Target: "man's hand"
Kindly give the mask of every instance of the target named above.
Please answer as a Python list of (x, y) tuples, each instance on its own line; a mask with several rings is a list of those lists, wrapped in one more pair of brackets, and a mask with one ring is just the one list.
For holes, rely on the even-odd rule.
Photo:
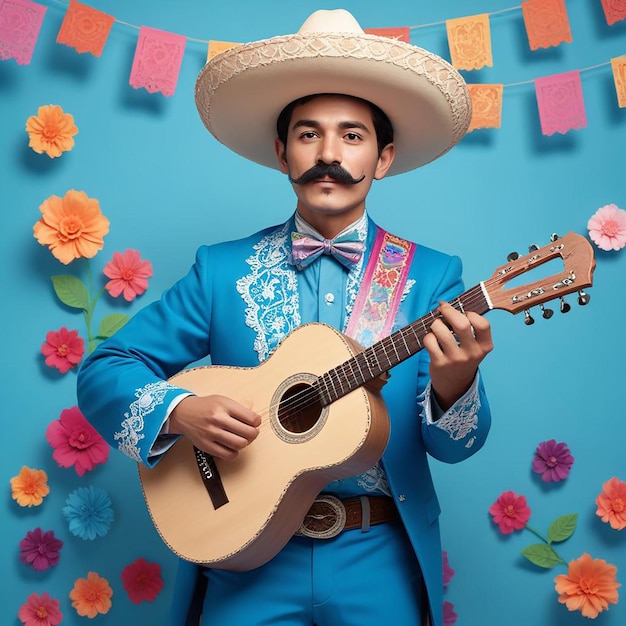
[(424, 338), (423, 343), (430, 356), (430, 373), (433, 390), (440, 406), (444, 411), (448, 409), (469, 389), (476, 374), (479, 364), (493, 348), (490, 325), (484, 317), (474, 312), (462, 313), (453, 308), (449, 303), (441, 302), (439, 308), (443, 319), (437, 319), (432, 323), (430, 331)]
[(183, 399), (170, 414), (169, 433), (183, 435), (197, 448), (217, 458), (225, 460), (234, 460), (240, 451), (257, 438), (262, 419), (258, 414), (229, 398), (219, 395), (201, 396), (190, 396)]

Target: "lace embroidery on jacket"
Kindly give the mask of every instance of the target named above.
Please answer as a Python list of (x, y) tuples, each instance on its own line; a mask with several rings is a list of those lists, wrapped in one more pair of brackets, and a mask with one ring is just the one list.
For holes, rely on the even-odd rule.
[(357, 484), (367, 492), (380, 492), (391, 497), (391, 492), (389, 488), (385, 473), (383, 472), (379, 462), (368, 470), (357, 477)]
[(246, 260), (252, 272), (238, 280), (236, 286), (246, 304), (246, 324), (256, 332), (254, 347), (260, 362), (264, 361), (278, 346), (287, 334), (300, 324), (299, 300), (295, 269), (287, 263), (289, 257), (288, 234), (290, 222), (266, 236), (253, 246), (255, 253)]
[(157, 381), (135, 391), (136, 400), (131, 403), (128, 412), (124, 413), (124, 419), (121, 423), (122, 431), (114, 433), (114, 438), (118, 443), (118, 449), (123, 453), (138, 462), (141, 462), (139, 443), (145, 436), (142, 431), (144, 430), (144, 417), (150, 414), (158, 405), (162, 404), (167, 392), (174, 387), (166, 381)]
[[(433, 424), (437, 427), (448, 432), (451, 438), (456, 441), (466, 438), (470, 433), (478, 428), (478, 412), (481, 406), (480, 396), (478, 385), (475, 385), (473, 390), (461, 399)], [(475, 438), (471, 437), (466, 443), (466, 447), (472, 447)]]

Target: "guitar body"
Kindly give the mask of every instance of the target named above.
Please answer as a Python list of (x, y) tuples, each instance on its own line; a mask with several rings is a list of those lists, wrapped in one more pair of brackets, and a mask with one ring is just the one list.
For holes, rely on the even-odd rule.
[(328, 325), (313, 323), (298, 327), (265, 362), (254, 368), (210, 366), (185, 370), (170, 379), (172, 383), (202, 396), (214, 394), (225, 395), (261, 414), (263, 419), (257, 439), (240, 453), (236, 461), (214, 461), (228, 501), (219, 507), (214, 506), (201, 476), (193, 446), (182, 437), (151, 470), (140, 464), (139, 471), (144, 496), (155, 527), (168, 547), (181, 558), (218, 569), (247, 570), (260, 566), (278, 553), (294, 534), (317, 495), (329, 482), (361, 473), (373, 466), (382, 455), (389, 436), (389, 420), (382, 397), (363, 385), (324, 407), (314, 402), (295, 415), (288, 414), (294, 398), (313, 397), (308, 391), (315, 379), (353, 356), (363, 348)]

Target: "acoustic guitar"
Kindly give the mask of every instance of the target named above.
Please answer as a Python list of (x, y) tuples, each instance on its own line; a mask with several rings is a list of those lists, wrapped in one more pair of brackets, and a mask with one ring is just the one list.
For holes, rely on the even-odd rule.
[[(422, 340), (439, 314), (437, 309), (365, 349), (332, 327), (319, 323), (304, 324), (291, 332), (267, 360), (253, 369), (212, 365), (184, 370), (169, 380), (199, 395), (221, 394), (234, 399), (263, 415), (258, 438), (241, 452), (235, 461), (224, 462), (199, 450), (181, 437), (153, 469), (138, 465), (142, 489), (153, 523), (164, 542), (181, 558), (218, 569), (248, 570), (262, 565), (276, 555), (297, 530), (316, 496), (331, 481), (365, 472), (382, 457), (389, 435), (389, 418), (380, 392), (386, 372), (422, 349)], [(513, 259), (496, 269), (494, 274), (449, 303), (458, 310), (482, 314), (497, 308), (516, 314), (524, 310), (526, 323), (533, 323), (528, 308), (542, 304), (576, 291), (580, 305), (590, 300), (584, 289), (591, 286), (595, 262), (592, 246), (583, 236), (570, 233), (526, 255)], [(506, 285), (514, 278), (558, 258), (563, 269), (556, 273), (516, 287)]]

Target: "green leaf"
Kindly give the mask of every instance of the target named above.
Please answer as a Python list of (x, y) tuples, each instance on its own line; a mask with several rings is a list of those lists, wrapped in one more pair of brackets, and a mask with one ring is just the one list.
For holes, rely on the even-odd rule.
[(57, 275), (51, 277), (55, 293), (61, 302), (72, 308), (87, 310), (89, 306), (89, 297), (87, 288), (81, 280), (74, 276), (70, 275)]
[(561, 542), (569, 538), (574, 533), (577, 524), (578, 514), (574, 512), (574, 514), (565, 515), (558, 518), (552, 523), (548, 531), (548, 538), (550, 542)]
[(107, 338), (111, 336), (127, 323), (129, 316), (124, 314), (111, 314), (102, 319), (98, 333), (98, 337)]
[(561, 562), (561, 560), (557, 553), (549, 545), (543, 544), (534, 544), (522, 550), (521, 554), (535, 565), (543, 568), (550, 569)]

